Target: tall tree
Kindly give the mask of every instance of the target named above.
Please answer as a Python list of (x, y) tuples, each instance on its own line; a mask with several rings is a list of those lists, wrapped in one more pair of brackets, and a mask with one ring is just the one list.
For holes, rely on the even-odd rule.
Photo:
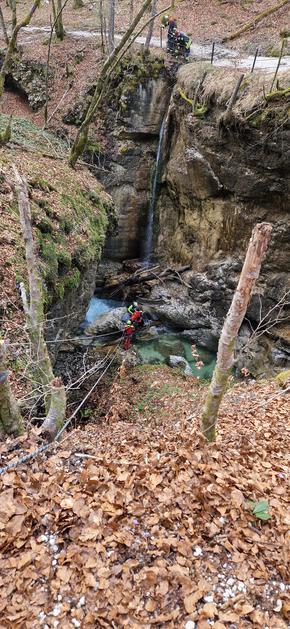
[(23, 282), (21, 286), (21, 292), (31, 350), (33, 383), (42, 390), (47, 412), (47, 417), (43, 424), (43, 430), (51, 439), (57, 433), (64, 420), (66, 408), (66, 391), (61, 379), (55, 378), (44, 335), (44, 306), (42, 280), (38, 268), (38, 263), (35, 251), (31, 219), (31, 211), (29, 201), (27, 183), (14, 166), (14, 170), (19, 211), (22, 234), (25, 246), (25, 253), (28, 276), (29, 292), (28, 300)]
[(65, 30), (63, 24), (63, 5), (62, 0), (52, 0), (53, 15), (54, 21), (54, 26), (56, 37), (62, 42), (65, 36)]
[(9, 39), (8, 37), (6, 25), (3, 13), (1, 6), (0, 7), (0, 20), (1, 26), (3, 33), (4, 38), (6, 45), (9, 45)]
[(10, 6), (12, 14), (12, 32), (16, 26), (17, 22), (17, 9), (16, 0), (10, 0)]
[(157, 0), (152, 0), (152, 4), (151, 15), (153, 19), (151, 21), (149, 25), (145, 43), (145, 50), (147, 50), (149, 49), (152, 36), (154, 27), (154, 19), (156, 15), (157, 11)]
[(109, 53), (113, 52), (115, 46), (114, 42), (115, 34), (115, 16), (116, 0), (108, 0), (108, 35)]
[(206, 399), (202, 415), (202, 431), (209, 442), (215, 441), (215, 428), (219, 409), (234, 362), (234, 350), (238, 332), (245, 316), (247, 308), (253, 288), (260, 274), (261, 264), (268, 245), (272, 230), (271, 224), (267, 223), (260, 223), (254, 227), (241, 273), (237, 288), (236, 288), (230, 309), (225, 320), (219, 342), (216, 366), (213, 375)]

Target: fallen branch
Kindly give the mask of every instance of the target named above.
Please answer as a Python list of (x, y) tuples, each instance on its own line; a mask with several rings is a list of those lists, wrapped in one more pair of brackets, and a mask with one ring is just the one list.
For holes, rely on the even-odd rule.
[(284, 0), (276, 5), (267, 9), (256, 16), (253, 20), (249, 21), (242, 27), (233, 33), (227, 36), (222, 39), (222, 44), (232, 40), (236, 39), (249, 30), (254, 27), (265, 18), (282, 8), (288, 4), (290, 0)]

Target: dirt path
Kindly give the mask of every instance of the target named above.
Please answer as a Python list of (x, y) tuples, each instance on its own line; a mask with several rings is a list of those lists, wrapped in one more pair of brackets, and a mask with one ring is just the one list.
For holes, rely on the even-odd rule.
[[(244, 69), (251, 69), (254, 59), (254, 55), (245, 56), (241, 56), (239, 52), (228, 48), (217, 43), (215, 47), (214, 65), (218, 67), (234, 67)], [(210, 60), (211, 56), (212, 46), (207, 44), (201, 44), (193, 42), (191, 48), (191, 56), (198, 60)], [(256, 69), (270, 72), (274, 71), (277, 65), (278, 61), (277, 57), (272, 57), (258, 56), (256, 63)], [(74, 38), (87, 40), (100, 38), (100, 34), (98, 31), (86, 30), (67, 30), (67, 35)], [(49, 33), (50, 27), (40, 27), (28, 26), (21, 31), (26, 34)], [(290, 56), (286, 56), (281, 59), (280, 72), (287, 71), (290, 67)], [(161, 43), (159, 38), (153, 37), (151, 41), (151, 45), (157, 48), (161, 48)], [(138, 37), (135, 42), (141, 45), (145, 43), (145, 37)], [(20, 41), (23, 45), (31, 43), (31, 38), (24, 38)], [(164, 38), (162, 45), (163, 49), (166, 49), (166, 38)], [(121, 39), (121, 35), (116, 35), (117, 40)]]

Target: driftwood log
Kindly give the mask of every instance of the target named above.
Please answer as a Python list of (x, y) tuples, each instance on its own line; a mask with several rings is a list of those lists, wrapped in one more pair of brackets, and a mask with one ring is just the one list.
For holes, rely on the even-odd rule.
[(106, 285), (106, 289), (114, 288), (114, 294), (115, 294), (125, 287), (141, 284), (145, 284), (149, 282), (159, 280), (157, 281), (163, 282), (164, 280), (168, 281), (177, 281), (191, 289), (191, 286), (184, 281), (181, 277), (182, 274), (187, 271), (190, 270), (191, 266), (187, 265), (176, 269), (171, 267), (168, 267), (161, 272), (157, 272), (160, 267), (158, 266), (152, 267), (151, 269), (138, 271), (126, 278), (122, 280), (118, 283), (108, 284)]

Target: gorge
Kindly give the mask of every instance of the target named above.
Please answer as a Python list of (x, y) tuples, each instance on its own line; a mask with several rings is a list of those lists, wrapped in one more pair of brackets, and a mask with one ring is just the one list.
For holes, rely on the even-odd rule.
[[(98, 292), (106, 291), (112, 275), (123, 272), (122, 261), (134, 258), (147, 258), (152, 238), (152, 192), (154, 192), (154, 260), (162, 264), (188, 264), (191, 268), (183, 277), (185, 283), (164, 282), (145, 291), (149, 300), (165, 296), (167, 304), (150, 306), (150, 312), (175, 329), (186, 332), (191, 341), (215, 352), (223, 320), (231, 301), (250, 233), (255, 223), (265, 220), (274, 223), (272, 240), (259, 282), (240, 333), (239, 350), (244, 343), (248, 346), (236, 363), (241, 367), (246, 366), (253, 375), (260, 376), (272, 370), (290, 367), (289, 326), (289, 285), (290, 237), (289, 208), (290, 181), (289, 174), (289, 143), (290, 133), (287, 94), (277, 92), (265, 99), (262, 93), (270, 90), (271, 76), (258, 73), (247, 75), (244, 79), (235, 105), (228, 120), (225, 113), (239, 74), (235, 69), (214, 68), (203, 61), (180, 67), (176, 77), (161, 67), (159, 78), (153, 80), (147, 77), (127, 92), (125, 109), (118, 112), (112, 128), (112, 111), (108, 116), (112, 145), (105, 159), (107, 172), (101, 175), (102, 183), (113, 198), (118, 212), (118, 233), (107, 240), (97, 279)], [(207, 72), (194, 114), (192, 105), (201, 78)], [(279, 90), (288, 86), (289, 71), (281, 75)], [(254, 329), (256, 334), (248, 347)]]

